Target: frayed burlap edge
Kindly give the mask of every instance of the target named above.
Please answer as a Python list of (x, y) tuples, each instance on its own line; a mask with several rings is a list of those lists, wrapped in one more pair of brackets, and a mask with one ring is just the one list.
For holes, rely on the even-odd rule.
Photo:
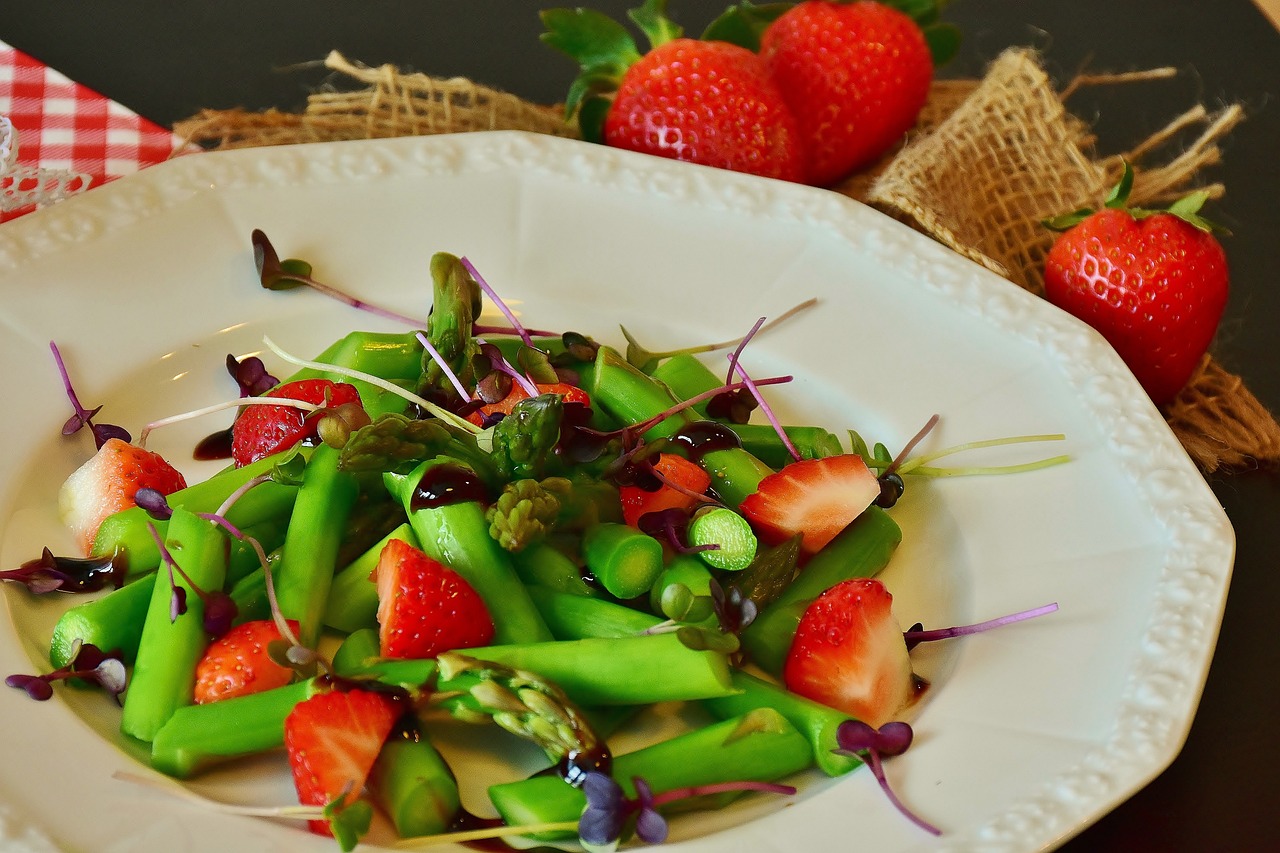
[[(982, 80), (935, 81), (921, 116), (902, 147), (885, 155), (881, 162), (832, 189), (899, 218), (970, 259), (1033, 292), (1042, 292), (1041, 269), (1054, 235), (1039, 224), (1046, 217), (1082, 207), (1099, 205), (1126, 160), (1142, 164), (1131, 198), (1135, 204), (1155, 204), (1183, 194), (1202, 168), (1220, 160), (1217, 142), (1244, 116), (1237, 106), (1212, 115), (1198, 105), (1127, 153), (1094, 160), (1088, 153), (1093, 141), (1088, 127), (1064, 108), (1063, 99), (1077, 87), (1148, 79), (1173, 73), (1166, 69), (1123, 75), (1081, 76), (1060, 93), (1053, 87), (1033, 51), (1013, 48), (998, 57)], [(442, 78), (356, 64), (334, 51), (323, 63), (336, 74), (363, 87), (351, 92), (328, 89), (311, 94), (301, 115), (276, 111), (206, 110), (175, 125), (175, 132), (200, 147), (216, 149), (483, 130), (516, 129), (575, 137), (559, 106), (541, 106), (463, 78)], [(1205, 472), (1280, 464), (1280, 425), (1237, 378), (1208, 356), (1185, 390), (1166, 410), (1168, 422), (1190, 455)], [(1198, 139), (1165, 163), (1144, 163), (1188, 128), (1205, 126)], [(1219, 184), (1204, 187), (1213, 197), (1223, 194)]]
[[(1054, 89), (1032, 50), (1013, 49), (1002, 53), (970, 96), (933, 129), (907, 145), (872, 183), (864, 199), (1032, 292), (1043, 293), (1042, 269), (1055, 235), (1040, 224), (1046, 217), (1085, 207), (1099, 207), (1127, 161), (1141, 165), (1130, 199), (1134, 205), (1155, 205), (1187, 193), (1203, 168), (1221, 160), (1218, 142), (1244, 117), (1241, 108), (1233, 105), (1214, 115), (1197, 105), (1127, 153), (1096, 159), (1087, 154), (1093, 143), (1089, 128), (1067, 111), (1062, 100), (1078, 86), (1159, 78), (1173, 72), (1163, 69), (1137, 74), (1078, 78), (1063, 93)], [(1241, 381), (1208, 356), (1187, 387), (1165, 410), (1166, 418), (1186, 450), (1205, 472), (1280, 464), (1280, 426)], [(1200, 136), (1164, 163), (1148, 163), (1183, 133), (1201, 126)], [(1199, 187), (1215, 197), (1224, 192), (1220, 183)]]

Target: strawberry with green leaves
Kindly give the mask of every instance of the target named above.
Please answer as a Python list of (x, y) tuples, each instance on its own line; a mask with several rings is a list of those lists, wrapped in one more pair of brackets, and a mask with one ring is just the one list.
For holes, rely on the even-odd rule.
[(807, 183), (826, 186), (875, 161), (914, 125), (927, 97), (933, 74), (933, 60), (922, 30), (910, 16), (886, 4), (866, 1), (845, 3), (806, 0), (781, 15), (762, 34), (760, 52), (798, 124), (808, 163)]
[(1100, 211), (1083, 210), (1047, 221), (1046, 226), (1061, 231), (1045, 260), (1045, 298), (1094, 327), (1113, 346), (1157, 406), (1171, 402), (1188, 381), (1214, 336), (1228, 298), (1229, 278), (1225, 252), (1213, 234), (1213, 225), (1198, 214), (1208, 194), (1196, 191), (1163, 211), (1126, 207), (1134, 178), (1129, 166)]
[(626, 28), (601, 13), (583, 9), (554, 9), (543, 12), (544, 42), (577, 60), (582, 70), (565, 101), (568, 114), (577, 117), (583, 138), (616, 147), (675, 159), (792, 181), (804, 180), (804, 155), (794, 119), (760, 57), (748, 49), (728, 43), (684, 38), (681, 29), (665, 16), (666, 0), (649, 0), (629, 15), (651, 41), (652, 49), (643, 56)]

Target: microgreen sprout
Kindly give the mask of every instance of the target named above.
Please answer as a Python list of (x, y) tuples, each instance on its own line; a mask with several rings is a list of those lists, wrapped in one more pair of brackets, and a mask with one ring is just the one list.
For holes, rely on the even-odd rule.
[(96, 448), (100, 449), (110, 438), (117, 438), (126, 442), (132, 441), (130, 435), (124, 428), (110, 424), (94, 424), (93, 419), (101, 411), (102, 405), (89, 410), (83, 407), (74, 390), (64, 361), (56, 344), (51, 341), (49, 345), (64, 387), (65, 392), (74, 410), (74, 414), (64, 423), (62, 430), (63, 436), (70, 436), (88, 425), (94, 437)]
[(110, 585), (117, 588), (124, 584), (125, 568), (118, 563), (115, 555), (80, 558), (55, 556), (46, 546), (39, 558), (26, 561), (16, 569), (0, 571), (0, 580), (14, 581), (25, 584), (30, 592), (37, 595), (55, 591), (66, 592), (93, 592)]
[(1045, 605), (974, 624), (947, 628), (926, 630), (918, 623), (903, 633), (909, 650), (920, 643), (945, 639), (974, 634), (1052, 613), (1058, 610), (1057, 602)]
[(206, 591), (200, 588), (178, 564), (166, 546), (154, 523), (148, 522), (148, 530), (159, 551), (162, 563), (166, 568), (171, 589), (170, 608), (170, 621), (174, 622), (187, 612), (187, 590), (176, 582), (175, 571), (197, 595), (203, 603), (203, 628), (211, 637), (220, 637), (230, 629), (239, 609), (232, 598), (222, 590)]
[(909, 723), (894, 721), (886, 723), (877, 729), (859, 720), (846, 720), (839, 725), (836, 736), (838, 747), (834, 752), (859, 758), (864, 761), (890, 801), (907, 819), (932, 835), (941, 835), (941, 830), (911, 812), (894, 793), (884, 772), (882, 759), (902, 754), (910, 747), (914, 735)]
[(729, 792), (762, 792), (790, 795), (796, 794), (796, 788), (787, 785), (752, 781), (728, 782), (678, 788), (655, 794), (644, 778), (636, 777), (631, 780), (637, 796), (628, 798), (619, 784), (609, 775), (602, 773), (590, 773), (582, 787), (588, 801), (578, 825), (580, 841), (588, 851), (612, 851), (633, 831), (636, 837), (648, 844), (661, 844), (667, 839), (669, 829), (666, 820), (659, 811), (662, 806), (685, 799)]
[(464, 256), (459, 259), (462, 265), (480, 288), (494, 303), (511, 324), (526, 346), (532, 346), (532, 340), (529, 332), (525, 329), (505, 302), (500, 298), (496, 292), (484, 279), (469, 259)]
[(298, 409), (309, 414), (324, 409), (325, 405), (284, 397), (257, 396), (259, 397), (243, 397), (159, 419), (144, 426), (139, 435), (138, 446), (144, 448), (150, 433), (156, 429), (230, 409), (236, 409), (252, 405), (275, 405)]
[(167, 496), (154, 488), (144, 487), (138, 489), (134, 496), (134, 504), (144, 510), (153, 520), (169, 520), (174, 512), (167, 502)]
[(347, 802), (350, 792), (350, 785), (324, 805), (251, 806), (228, 803), (210, 798), (167, 778), (144, 776), (124, 771), (117, 771), (112, 775), (114, 779), (160, 791), (223, 814), (242, 816), (309, 821), (327, 821), (342, 851), (351, 851), (371, 826), (372, 809), (364, 799)]
[(482, 431), (479, 427), (447, 410), (380, 377), (353, 369), (301, 359), (282, 349), (268, 337), (264, 337), (264, 344), (282, 359), (298, 367), (315, 369), (337, 374), (367, 382), (417, 405), (430, 414), (450, 424), (471, 433), (478, 433)]
[(255, 263), (262, 286), (269, 290), (284, 290), (305, 285), (352, 307), (412, 326), (419, 324), (417, 320), (349, 295), (338, 289), (312, 278), (310, 264), (293, 259), (281, 261), (276, 251), (263, 231), (256, 229), (251, 234)]
[[(528, 396), (533, 397), (537, 396), (541, 393), (537, 387), (531, 380), (509, 363), (501, 351), (495, 345), (478, 340), (481, 354), (487, 358), (495, 372), (508, 376), (523, 389)], [(499, 400), (507, 395), (503, 393)], [(497, 402), (496, 399), (489, 402)]]
[[(626, 357), (630, 364), (647, 373), (661, 360), (683, 354), (694, 355), (737, 346), (743, 338), (735, 338), (730, 340), (667, 351), (653, 352), (643, 347), (625, 327), (619, 327), (628, 343)], [(810, 298), (786, 311), (774, 319), (760, 326), (761, 332), (774, 328), (793, 316), (817, 304), (817, 298)]]
[(252, 397), (261, 396), (279, 384), (279, 380), (267, 372), (264, 364), (260, 358), (252, 356), (239, 361), (233, 354), (228, 354), (226, 358), (226, 366), (229, 373), (239, 386), (241, 397)]
[(38, 701), (46, 701), (53, 696), (52, 684), (57, 681), (74, 678), (97, 684), (113, 696), (117, 702), (126, 685), (126, 670), (119, 651), (106, 653), (92, 644), (84, 643), (78, 638), (72, 642), (68, 664), (44, 675), (33, 675), (17, 674), (8, 676), (5, 681), (6, 686), (25, 690), (30, 697)]

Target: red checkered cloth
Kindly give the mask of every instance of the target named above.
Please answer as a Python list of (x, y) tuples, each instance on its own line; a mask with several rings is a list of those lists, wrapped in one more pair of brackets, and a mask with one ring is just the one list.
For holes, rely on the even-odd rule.
[[(0, 41), (0, 118), (7, 118), (12, 130), (0, 126), (0, 223), (37, 208), (33, 200), (47, 203), (86, 188), (97, 186), (171, 157), (182, 143), (171, 131), (136, 115), (123, 106), (45, 66), (34, 58)], [(6, 152), (5, 135), (10, 141)]]

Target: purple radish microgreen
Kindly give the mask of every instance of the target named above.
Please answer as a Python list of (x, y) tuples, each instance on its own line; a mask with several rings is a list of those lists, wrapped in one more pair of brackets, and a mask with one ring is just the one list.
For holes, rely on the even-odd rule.
[(239, 609), (229, 595), (221, 590), (206, 591), (196, 584), (175, 560), (154, 524), (148, 521), (148, 530), (159, 551), (162, 563), (167, 571), (171, 590), (170, 607), (170, 621), (174, 622), (187, 612), (187, 589), (177, 583), (177, 576), (181, 578), (202, 601), (202, 625), (207, 634), (215, 638), (222, 636), (230, 629)]
[(526, 346), (533, 346), (530, 334), (522, 325), (508, 306), (498, 295), (494, 289), (487, 283), (469, 259), (464, 256), (459, 259), (463, 267), (485, 294), (491, 299), (515, 330)]
[(794, 460), (799, 461), (803, 458), (785, 431), (780, 421), (759, 390), (758, 385), (747, 373), (740, 363), (735, 361), (732, 368), (742, 380), (743, 384), (753, 397), (780, 439)]
[(264, 344), (275, 354), (283, 360), (297, 367), (313, 369), (344, 376), (366, 382), (398, 396), (418, 406), (431, 415), (468, 432), (477, 433), (483, 431), (467, 420), (381, 377), (336, 365), (324, 364), (299, 358), (282, 349), (268, 337), (264, 337)]
[(131, 436), (124, 428), (110, 424), (94, 424), (93, 419), (101, 411), (102, 405), (87, 411), (80, 402), (73, 388), (66, 365), (56, 344), (51, 341), (49, 345), (66, 394), (74, 410), (74, 414), (64, 423), (62, 431), (63, 436), (69, 436), (88, 426), (93, 434), (96, 448), (100, 449), (110, 438), (117, 438), (125, 442), (131, 442)]
[(152, 519), (163, 521), (172, 518), (173, 511), (167, 500), (167, 496), (155, 489), (148, 487), (144, 487), (137, 490), (134, 496), (134, 504), (144, 510)]
[(918, 827), (935, 836), (941, 835), (941, 830), (911, 812), (893, 791), (884, 772), (882, 759), (902, 754), (910, 747), (914, 736), (911, 728), (906, 722), (887, 722), (877, 729), (859, 720), (846, 720), (839, 725), (836, 736), (838, 748), (833, 752), (858, 758), (865, 762), (887, 797), (897, 810)]
[(279, 380), (267, 372), (264, 364), (260, 358), (251, 356), (239, 361), (233, 354), (228, 354), (226, 358), (226, 364), (228, 372), (238, 385), (241, 397), (260, 396), (279, 384)]
[(593, 772), (588, 774), (582, 788), (588, 801), (578, 825), (580, 842), (591, 852), (614, 850), (630, 831), (647, 844), (662, 844), (668, 836), (668, 824), (659, 811), (662, 806), (682, 800), (727, 792), (759, 792), (794, 795), (797, 789), (787, 785), (752, 781), (728, 782), (678, 788), (655, 794), (644, 778), (636, 777), (631, 780), (637, 796), (628, 799), (619, 783), (605, 773)]
[(946, 639), (979, 633), (1056, 612), (1059, 608), (1057, 602), (969, 625), (938, 629), (925, 630), (918, 622), (904, 633), (904, 639), (909, 650), (920, 643)]
[(38, 595), (56, 591), (76, 593), (97, 591), (109, 585), (117, 589), (124, 584), (125, 568), (116, 562), (115, 555), (80, 558), (55, 556), (46, 546), (39, 558), (26, 561), (16, 569), (0, 571), (0, 580), (23, 583), (31, 593)]
[(306, 285), (351, 307), (412, 326), (418, 325), (419, 321), (396, 312), (351, 296), (338, 289), (312, 278), (310, 264), (293, 259), (281, 260), (264, 232), (256, 228), (251, 235), (255, 263), (262, 286), (269, 290), (284, 290)]
[(71, 647), (68, 664), (44, 675), (33, 675), (17, 674), (8, 676), (5, 681), (6, 685), (15, 688), (25, 690), (30, 697), (38, 701), (46, 701), (53, 696), (52, 684), (57, 681), (73, 678), (96, 684), (111, 694), (118, 704), (127, 682), (126, 670), (119, 652), (105, 653), (93, 644), (84, 643), (79, 639), (75, 639)]
[[(493, 370), (510, 377), (512, 381), (520, 385), (528, 396), (535, 397), (541, 393), (535, 384), (527, 377), (510, 364), (500, 350), (496, 346), (477, 339), (481, 354), (488, 359)], [(499, 400), (487, 400), (487, 402), (496, 402)], [(507, 396), (503, 394), (499, 399)]]
[[(648, 372), (660, 361), (677, 355), (688, 354), (693, 355), (716, 351), (741, 344), (742, 338), (736, 338), (720, 342), (660, 352), (653, 352), (643, 347), (625, 327), (619, 327), (628, 343), (626, 354), (627, 361), (644, 372)], [(817, 298), (810, 298), (786, 311), (777, 317), (761, 326), (759, 331), (763, 332), (776, 327), (795, 315), (817, 304)]]

